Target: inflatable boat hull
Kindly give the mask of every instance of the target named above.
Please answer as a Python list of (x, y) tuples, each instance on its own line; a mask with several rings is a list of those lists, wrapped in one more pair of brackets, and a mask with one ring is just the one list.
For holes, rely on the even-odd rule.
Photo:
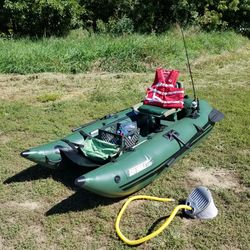
[[(126, 196), (139, 190), (149, 184), (162, 173), (168, 169), (171, 165), (193, 148), (206, 137), (212, 130), (216, 122), (220, 120), (222, 116), (220, 112), (212, 108), (206, 101), (202, 100), (199, 103), (199, 113), (195, 116), (190, 116), (186, 115), (192, 101), (190, 98), (185, 98), (185, 108), (182, 114), (161, 121), (162, 126), (161, 130), (146, 132), (141, 129), (141, 134), (139, 142), (129, 150), (125, 150), (118, 158), (98, 167), (84, 166), (86, 173), (75, 180), (76, 185), (87, 190), (106, 197), (119, 197)], [(95, 137), (98, 133), (98, 129), (105, 127), (124, 119), (135, 120), (137, 116), (143, 117), (132, 109), (134, 108), (129, 108), (113, 115), (109, 115), (92, 123), (81, 126), (62, 140), (58, 140), (45, 145), (32, 148), (21, 153), (22, 156), (41, 165), (52, 168), (59, 168), (63, 163), (63, 157), (62, 152), (70, 151), (71, 149), (67, 141), (77, 144), (81, 144), (85, 141), (83, 134), (87, 133)], [(145, 123), (143, 120), (139, 125), (142, 129)]]

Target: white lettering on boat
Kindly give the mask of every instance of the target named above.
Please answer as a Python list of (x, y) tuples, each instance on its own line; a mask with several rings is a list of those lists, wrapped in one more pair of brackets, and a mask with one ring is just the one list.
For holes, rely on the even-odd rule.
[(146, 160), (143, 162), (135, 166), (128, 170), (128, 176), (130, 177), (144, 170), (152, 165), (152, 160), (150, 158), (146, 157)]

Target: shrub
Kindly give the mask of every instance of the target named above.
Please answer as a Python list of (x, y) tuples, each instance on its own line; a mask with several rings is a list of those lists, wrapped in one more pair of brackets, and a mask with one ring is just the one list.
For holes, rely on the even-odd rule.
[(14, 33), (35, 36), (43, 36), (58, 35), (62, 35), (66, 33), (73, 27), (78, 25), (81, 12), (82, 11), (79, 4), (77, 0), (12, 0), (5, 0), (3, 7), (4, 9), (5, 16), (7, 16), (9, 22), (8, 26), (10, 26)]
[(211, 30), (225, 29), (226, 28), (228, 24), (227, 22), (222, 20), (223, 15), (217, 11), (215, 10), (211, 10), (211, 11), (206, 8), (203, 16), (199, 17), (198, 22), (204, 29), (212, 31)]
[(123, 34), (131, 33), (135, 31), (143, 33), (160, 33), (166, 31), (178, 21), (183, 26), (197, 25), (206, 30), (219, 30), (227, 28), (233, 28), (245, 34), (249, 34), (250, 18), (250, 4), (249, 0), (205, 0), (201, 1), (197, 0), (138, 0), (134, 1), (122, 0), (26, 0), (2, 0), (0, 3), (0, 32), (23, 35), (40, 36), (63, 35), (72, 29), (81, 27), (90, 31), (97, 31), (102, 33)]
[(108, 22), (106, 23), (99, 19), (96, 22), (96, 30), (101, 33), (108, 33), (116, 35), (132, 34), (134, 32), (134, 28), (133, 21), (129, 18), (125, 16), (123, 16), (123, 17), (119, 19), (117, 18), (110, 18)]
[(108, 23), (106, 23), (103, 21), (99, 19), (96, 21), (96, 31), (100, 33), (108, 33)]
[(110, 33), (115, 34), (129, 34), (133, 33), (134, 29), (133, 21), (129, 18), (125, 16), (123, 16), (123, 17), (117, 20), (115, 19), (110, 19), (108, 23), (108, 25)]

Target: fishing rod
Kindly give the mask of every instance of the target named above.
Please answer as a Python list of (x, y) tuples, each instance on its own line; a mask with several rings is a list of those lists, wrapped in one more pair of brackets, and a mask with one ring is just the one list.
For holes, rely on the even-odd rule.
[(194, 101), (197, 101), (197, 98), (195, 89), (194, 82), (193, 78), (190, 64), (189, 57), (188, 53), (185, 39), (184, 35), (183, 30), (179, 24), (179, 26), (181, 31), (183, 42), (186, 55), (187, 62), (190, 76), (191, 80), (192, 86), (194, 97)]

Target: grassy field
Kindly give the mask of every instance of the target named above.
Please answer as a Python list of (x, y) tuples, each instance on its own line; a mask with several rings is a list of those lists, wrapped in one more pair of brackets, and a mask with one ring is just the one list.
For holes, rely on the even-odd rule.
[[(23, 39), (0, 39), (0, 73), (15, 73), (24, 74), (44, 72), (80, 73), (90, 71), (123, 72), (146, 72), (154, 69), (160, 65), (166, 64), (170, 67), (177, 68), (185, 68), (186, 61), (182, 40), (179, 29), (174, 29), (163, 35), (139, 35), (137, 34), (119, 37), (113, 37), (109, 35), (91, 34), (80, 30), (72, 31), (70, 35), (65, 38), (54, 38), (37, 40)], [(232, 32), (218, 32), (208, 33), (192, 28), (185, 32), (189, 49), (190, 59), (196, 59), (202, 55), (222, 53), (224, 51), (231, 51), (245, 45), (248, 40)]]
[[(183, 56), (174, 58), (181, 46), (181, 42), (177, 42), (176, 52), (173, 56), (169, 50), (159, 62), (155, 61), (145, 68), (150, 71), (136, 73), (126, 72), (114, 73), (122, 69), (122, 65), (114, 66), (119, 60), (110, 68), (111, 73), (97, 71), (82, 74), (40, 73), (23, 75), (17, 74), (0, 74), (1, 97), (0, 101), (0, 249), (130, 249), (119, 240), (114, 229), (114, 221), (124, 200), (114, 200), (102, 198), (82, 190), (76, 190), (73, 183), (75, 177), (80, 175), (81, 169), (66, 169), (62, 172), (49, 170), (32, 164), (19, 156), (20, 151), (35, 145), (47, 142), (67, 134), (73, 128), (86, 122), (134, 104), (143, 98), (146, 86), (151, 85), (154, 75), (150, 70), (154, 66), (177, 66), (179, 61), (182, 72), (180, 79), (186, 83), (186, 92), (191, 94), (191, 88)], [(228, 33), (224, 36), (215, 33), (216, 40), (211, 38), (211, 44), (202, 45), (206, 38), (200, 38), (201, 42), (197, 49), (191, 48), (193, 71), (199, 98), (205, 98), (215, 107), (225, 114), (225, 120), (218, 124), (213, 133), (206, 141), (174, 166), (153, 183), (137, 193), (175, 198), (177, 202), (167, 205), (154, 202), (137, 202), (131, 206), (122, 223), (122, 230), (132, 238), (143, 236), (157, 225), (158, 219), (168, 215), (172, 208), (181, 200), (185, 199), (190, 191), (197, 185), (205, 185), (211, 189), (219, 214), (215, 219), (206, 221), (188, 219), (178, 216), (167, 230), (152, 240), (137, 247), (142, 249), (249, 249), (250, 220), (249, 216), (250, 194), (250, 120), (249, 116), (250, 104), (249, 98), (250, 92), (250, 42), (232, 33)], [(35, 56), (30, 58), (30, 68), (28, 62), (29, 56), (23, 51), (23, 60), (20, 56), (18, 46), (26, 41), (11, 41), (1, 40), (1, 46), (5, 46), (6, 51), (1, 51), (0, 71), (26, 73), (32, 72), (53, 71), (69, 72), (70, 61), (75, 62), (70, 56), (67, 67), (63, 63), (60, 71), (53, 67), (49, 58), (47, 66), (39, 70), (32, 64), (36, 62)], [(41, 41), (37, 43), (27, 43), (27, 53), (39, 52), (39, 48), (44, 48), (49, 41)], [(51, 41), (61, 54), (64, 50), (58, 45), (64, 40), (54, 39)], [(9, 52), (9, 60), (12, 61), (16, 50), (16, 65), (13, 60), (8, 70), (5, 61)], [(160, 53), (152, 44), (152, 53)], [(155, 37), (150, 37), (151, 41), (156, 41)]]

